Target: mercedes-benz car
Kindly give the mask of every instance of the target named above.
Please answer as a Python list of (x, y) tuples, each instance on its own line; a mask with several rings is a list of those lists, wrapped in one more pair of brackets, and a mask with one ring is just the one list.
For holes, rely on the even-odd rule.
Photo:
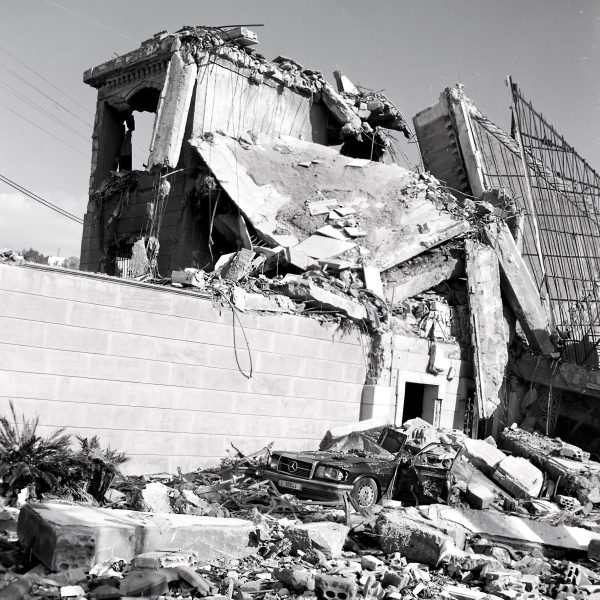
[(341, 439), (335, 440), (324, 450), (297, 452), (276, 451), (271, 454), (264, 475), (273, 481), (281, 493), (292, 493), (300, 498), (329, 503), (342, 503), (347, 493), (359, 507), (370, 507), (383, 497), (401, 500), (411, 504), (422, 504), (438, 502), (447, 498), (451, 485), (453, 463), (461, 450), (459, 445), (435, 442), (422, 446), (414, 445), (400, 429), (384, 428), (376, 443), (364, 433), (354, 433)]

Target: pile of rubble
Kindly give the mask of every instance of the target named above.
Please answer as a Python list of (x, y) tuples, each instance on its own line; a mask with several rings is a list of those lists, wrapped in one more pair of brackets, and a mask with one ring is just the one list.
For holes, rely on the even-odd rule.
[[(438, 430), (417, 418), (396, 431), (409, 434), (408, 446), (414, 453), (435, 441), (461, 444), (462, 451), (453, 468), (453, 485), (446, 502), (410, 507), (385, 494), (380, 504), (364, 510), (351, 501), (338, 508), (284, 494), (263, 476), (270, 454), (270, 446), (245, 457), (237, 448), (219, 468), (185, 474), (121, 478), (106, 495), (108, 509), (68, 502), (27, 503), (21, 508), (15, 533), (16, 509), (0, 513), (0, 597), (10, 599), (82, 598), (113, 599), (136, 597), (157, 598), (214, 598), (220, 600), (316, 598), (323, 600), (401, 600), (417, 598), (532, 600), (536, 598), (587, 599), (600, 598), (600, 528), (596, 520), (595, 464), (580, 448), (514, 428), (504, 431), (501, 444), (529, 457), (547, 471), (545, 475), (523, 456), (506, 455), (489, 440), (473, 440), (454, 430)], [(338, 460), (355, 455), (356, 435), (333, 439), (329, 433), (321, 445), (335, 449)], [(372, 440), (380, 428), (365, 432), (361, 447), (374, 449)], [(552, 466), (557, 459), (572, 477), (557, 476)], [(571, 493), (587, 493), (585, 511)]]
[(0, 248), (0, 263), (19, 263), (23, 261), (24, 257), (17, 252), (11, 248), (6, 247), (4, 248)]

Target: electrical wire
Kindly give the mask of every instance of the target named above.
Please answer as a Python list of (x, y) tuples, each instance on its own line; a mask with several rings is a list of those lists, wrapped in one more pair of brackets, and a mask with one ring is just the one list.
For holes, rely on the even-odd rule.
[(63, 121), (39, 105), (4, 82), (0, 82), (0, 87), (6, 90), (13, 95), (31, 106), (39, 112), (75, 135), (83, 139), (84, 141), (89, 142), (90, 136), (86, 136), (64, 121)]
[(70, 9), (50, 0), (43, 0), (48, 4), (74, 15), (95, 25), (107, 31), (137, 44), (138, 42), (137, 40), (129, 36), (100, 23), (88, 17)]
[(59, 207), (17, 183), (0, 173), (0, 181), (39, 203), (56, 212), (61, 215), (82, 225), (83, 221), (81, 218)]
[(80, 103), (57, 86), (44, 76), (39, 73), (20, 59), (15, 55), (1, 45), (0, 46), (0, 51), (2, 51), (8, 55), (17, 62), (33, 73), (41, 79), (48, 84), (54, 89), (70, 100), (75, 104), (87, 111), (88, 109), (87, 107)]
[[(72, 116), (77, 119), (85, 125), (89, 127), (89, 120), (87, 121), (66, 107), (62, 104), (56, 99), (48, 95), (42, 90), (30, 82), (25, 78), (14, 70), (6, 65), (2, 65), (3, 68), (8, 71), (14, 76), (30, 87), (49, 100), (55, 105), (69, 113)], [(88, 110), (85, 111), (89, 119), (93, 118), (93, 114)]]
[(26, 117), (20, 114), (19, 112), (0, 102), (0, 105), (23, 120), (34, 126), (40, 130), (43, 131), (55, 139), (61, 142), (72, 149), (86, 157), (88, 157), (88, 154), (79, 149), (47, 130), (43, 128), (39, 125), (30, 120)]

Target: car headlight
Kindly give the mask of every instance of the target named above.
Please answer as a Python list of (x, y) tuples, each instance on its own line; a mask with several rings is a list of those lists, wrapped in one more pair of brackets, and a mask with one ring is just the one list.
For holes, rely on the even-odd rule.
[(269, 468), (273, 470), (277, 470), (280, 456), (276, 455), (270, 455), (268, 464)]
[(345, 471), (332, 467), (323, 466), (319, 466), (315, 472), (315, 477), (334, 480), (338, 481), (342, 481), (346, 479), (347, 475)]

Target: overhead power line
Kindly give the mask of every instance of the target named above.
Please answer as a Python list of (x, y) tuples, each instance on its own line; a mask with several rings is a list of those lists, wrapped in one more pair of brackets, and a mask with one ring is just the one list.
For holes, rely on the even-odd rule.
[(17, 72), (6, 65), (2, 65), (4, 69), (10, 72), (14, 76), (52, 102), (52, 103), (68, 113), (86, 125), (89, 126), (91, 118), (93, 118), (93, 114), (89, 110), (85, 113), (89, 116), (87, 121), (66, 107), (56, 99), (51, 97), (42, 90), (33, 84)]
[(7, 110), (14, 114), (18, 117), (32, 125), (42, 131), (46, 133), (58, 141), (69, 147), (87, 158), (88, 154), (72, 145), (68, 142), (57, 136), (51, 132), (37, 124), (21, 114), (19, 112), (0, 102), (0, 106), (4, 107)]
[(47, 117), (67, 130), (81, 138), (88, 143), (90, 137), (83, 134), (64, 121), (63, 121), (39, 105), (4, 82), (0, 81), (0, 87), (5, 89), (18, 98), (22, 100)]
[(83, 221), (81, 218), (63, 209), (20, 185), (1, 174), (0, 175), (0, 181), (11, 187), (26, 196), (67, 218), (76, 222), (82, 225)]
[(51, 81), (24, 62), (14, 54), (4, 47), (0, 45), (0, 50), (7, 54), (15, 61), (20, 64), (33, 73), (48, 84), (54, 89), (70, 100), (84, 110), (88, 111), (89, 109), (71, 96), (58, 87)]
[(43, 0), (48, 4), (49, 4), (66, 12), (70, 13), (99, 27), (105, 30), (135, 43), (138, 41), (129, 36), (100, 23), (80, 13), (79, 13), (50, 0)]

